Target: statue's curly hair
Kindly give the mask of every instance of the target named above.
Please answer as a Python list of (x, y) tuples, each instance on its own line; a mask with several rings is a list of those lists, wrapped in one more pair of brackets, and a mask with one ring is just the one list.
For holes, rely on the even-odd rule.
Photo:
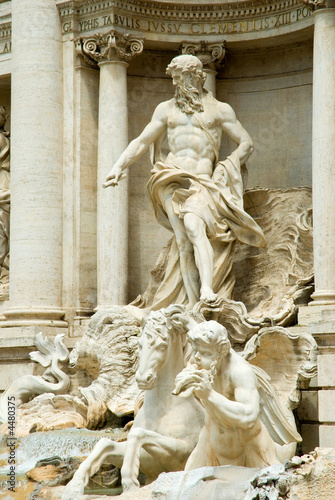
[(166, 73), (171, 76), (174, 71), (180, 71), (184, 74), (188, 74), (190, 73), (198, 77), (200, 81), (202, 86), (204, 85), (206, 78), (206, 73), (203, 72), (202, 69), (203, 66), (201, 61), (196, 56), (192, 55), (179, 55), (172, 59), (171, 63), (167, 66)]
[(211, 321), (202, 322), (190, 330), (187, 335), (191, 341), (200, 341), (206, 345), (217, 346), (220, 352), (227, 348), (231, 346), (227, 331), (225, 327), (216, 321), (211, 320)]

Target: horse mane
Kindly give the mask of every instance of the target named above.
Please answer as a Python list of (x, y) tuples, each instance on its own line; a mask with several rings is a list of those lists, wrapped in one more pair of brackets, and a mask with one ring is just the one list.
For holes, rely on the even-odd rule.
[(182, 334), (186, 334), (188, 330), (188, 322), (186, 316), (185, 317), (186, 309), (184, 305), (172, 305), (171, 306), (155, 311), (151, 311), (147, 317), (144, 324), (144, 328), (149, 328), (150, 332), (160, 336), (163, 340), (167, 341), (168, 335), (172, 332)]

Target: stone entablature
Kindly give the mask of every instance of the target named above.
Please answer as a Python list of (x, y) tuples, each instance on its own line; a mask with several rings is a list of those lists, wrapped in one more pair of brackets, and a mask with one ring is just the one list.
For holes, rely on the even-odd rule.
[(135, 32), (146, 37), (147, 42), (159, 40), (163, 42), (174, 42), (179, 43), (186, 38), (203, 39), (205, 35), (209, 40), (215, 40), (224, 36), (228, 42), (273, 36), (293, 31), (312, 25), (311, 9), (299, 0), (272, 0), (213, 4), (209, 6), (200, 4), (184, 5), (171, 3), (151, 2), (139, 0), (119, 0), (113, 1), (91, 0), (75, 1), (71, 0), (57, 3), (61, 18), (63, 34), (74, 32), (78, 34), (107, 29), (116, 29), (126, 32)]

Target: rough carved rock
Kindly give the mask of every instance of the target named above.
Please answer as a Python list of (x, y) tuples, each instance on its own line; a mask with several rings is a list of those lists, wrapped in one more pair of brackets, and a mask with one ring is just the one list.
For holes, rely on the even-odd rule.
[(300, 465), (294, 470), (290, 480), (290, 500), (333, 500), (335, 489), (335, 450), (332, 448), (317, 448), (309, 455), (303, 456)]
[(260, 470), (250, 482), (250, 486), (244, 500), (332, 500), (334, 491), (334, 480), (335, 456), (334, 449), (325, 449), (318, 448), (310, 454), (304, 455), (302, 457), (294, 456), (292, 460), (286, 461), (284, 465), (279, 464)]
[(81, 461), (72, 457), (67, 458), (63, 460), (58, 456), (40, 460), (36, 463), (35, 467), (26, 473), (26, 476), (31, 480), (42, 483), (49, 486), (55, 486), (67, 483), (72, 477), (75, 471), (80, 465)]
[(294, 321), (296, 310), (295, 304), (301, 302), (307, 302), (312, 289), (313, 263), (312, 216), (312, 201), (311, 188), (291, 188), (286, 190), (272, 189), (254, 189), (246, 192), (244, 198), (245, 208), (263, 229), (268, 245), (266, 249), (258, 249), (242, 245), (238, 246), (235, 257), (235, 269), (236, 281), (234, 295), (235, 300), (242, 301), (245, 305), (249, 316), (254, 319), (263, 320), (270, 319), (272, 325), (287, 326)]
[(186, 500), (207, 500), (211, 498), (216, 499), (222, 498), (225, 500), (244, 500), (250, 481), (256, 473), (257, 469), (232, 466), (222, 466), (218, 467), (205, 467), (191, 471), (185, 472), (162, 473), (156, 481), (151, 495), (149, 499), (170, 500), (177, 500), (181, 499)]
[[(18, 410), (17, 419), (16, 436), (24, 436), (32, 432), (63, 429), (71, 427), (82, 428), (86, 427), (87, 406), (80, 398), (70, 395), (55, 395), (51, 393), (47, 393), (36, 397), (31, 401), (22, 405)], [(0, 427), (0, 432), (3, 430)]]
[[(301, 457), (295, 457), (284, 465), (280, 464), (261, 470), (255, 474), (255, 469), (247, 469), (253, 471), (248, 481), (251, 486), (247, 485), (242, 496), (223, 496), (223, 490), (220, 490), (220, 497), (214, 497), (206, 493), (205, 497), (200, 496), (202, 486), (214, 487), (210, 483), (220, 485), (220, 481), (202, 481), (209, 475), (204, 473), (209, 470), (213, 471), (210, 477), (215, 478), (217, 474), (215, 471), (226, 467), (208, 467), (189, 472), (164, 473), (152, 484), (136, 491), (124, 493), (117, 498), (121, 500), (168, 500), (181, 499), (185, 500), (217, 498), (236, 500), (292, 500), (333, 500), (335, 488), (335, 450), (331, 448), (317, 448), (312, 453)], [(57, 500), (61, 497), (62, 487), (52, 489), (46, 488), (39, 493), (38, 499)], [(99, 500), (111, 497), (96, 495), (84, 495), (81, 500)], [(174, 496), (181, 491), (183, 492), (183, 496)]]

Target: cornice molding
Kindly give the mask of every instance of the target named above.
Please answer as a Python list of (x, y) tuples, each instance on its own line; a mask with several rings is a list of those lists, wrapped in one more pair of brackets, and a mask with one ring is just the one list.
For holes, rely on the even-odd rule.
[[(73, 33), (78, 34), (116, 29), (125, 33), (132, 32), (143, 36), (154, 45), (158, 41), (166, 43), (175, 43), (180, 44), (184, 40), (194, 40), (198, 43), (206, 38), (208, 42), (219, 41), (225, 39), (229, 41), (241, 39), (246, 40), (256, 37), (264, 37), (291, 32), (312, 24), (310, 8), (299, 0), (255, 0), (227, 3), (199, 4), (195, 3), (189, 4), (186, 0), (182, 3), (171, 3), (155, 1), (133, 0), (68, 0), (57, 3), (63, 26), (63, 33)], [(312, 1), (324, 1), (322, 0), (308, 0)]]
[(187, 21), (198, 20), (216, 21), (226, 18), (240, 18), (258, 14), (263, 14), (283, 11), (300, 4), (300, 0), (252, 0), (244, 2), (236, 2), (220, 4), (210, 4), (206, 5), (185, 3), (183, 4), (174, 4), (137, 0), (70, 0), (56, 3), (62, 18), (74, 14), (81, 16), (97, 14), (101, 12), (114, 9), (119, 11), (128, 12), (129, 14), (149, 17), (156, 19)]

